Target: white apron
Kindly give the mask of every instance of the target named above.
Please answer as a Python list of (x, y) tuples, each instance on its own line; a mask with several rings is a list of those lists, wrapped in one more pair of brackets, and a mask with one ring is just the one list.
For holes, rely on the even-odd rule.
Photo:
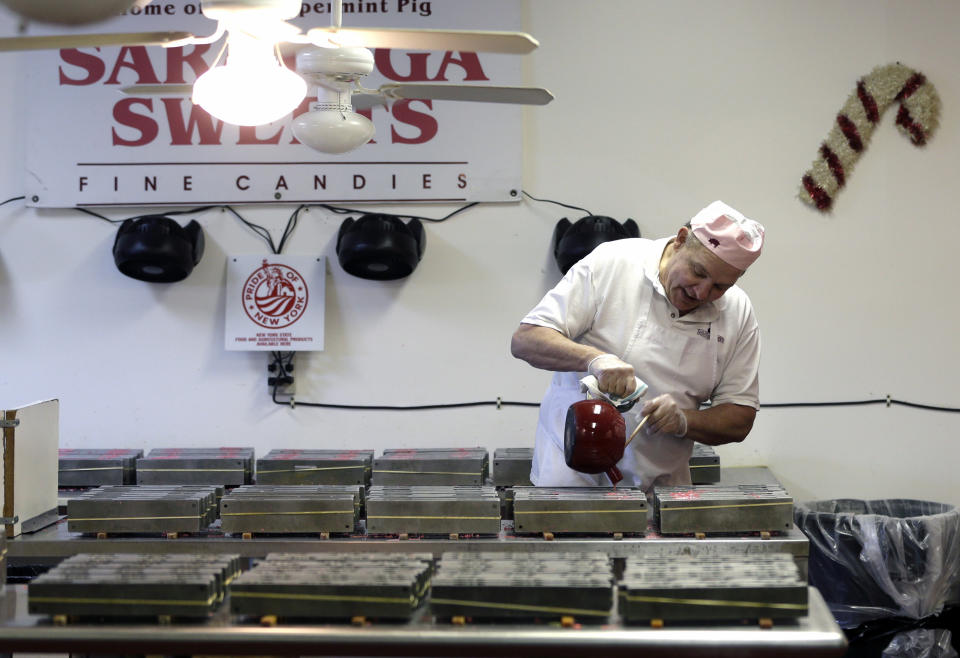
[[(677, 326), (670, 326), (669, 312), (677, 312), (659, 292), (652, 291), (649, 303), (641, 309), (625, 353), (617, 356), (634, 366), (637, 375), (649, 385), (649, 390), (625, 416), (627, 437), (641, 420), (640, 411), (644, 402), (665, 393), (672, 394), (682, 409), (697, 409), (711, 394), (718, 382), (717, 342), (709, 322), (692, 322), (682, 317)], [(531, 479), (536, 486), (611, 486), (605, 474), (590, 475), (574, 471), (566, 465), (563, 453), (563, 439), (566, 410), (573, 402), (585, 398), (579, 390), (579, 380), (585, 373), (556, 373), (541, 407)], [(621, 486), (638, 486), (649, 492), (655, 485), (690, 484), (689, 461), (694, 441), (663, 434), (648, 435), (642, 428), (618, 464), (624, 476)], [(656, 317), (665, 317), (667, 326), (661, 326)]]

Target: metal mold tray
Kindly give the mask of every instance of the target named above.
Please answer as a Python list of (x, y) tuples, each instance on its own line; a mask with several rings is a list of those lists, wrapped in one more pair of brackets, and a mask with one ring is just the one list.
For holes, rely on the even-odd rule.
[(376, 554), (338, 553), (321, 555), (272, 554), (236, 579), (230, 586), (231, 613), (244, 616), (272, 615), (283, 618), (340, 619), (355, 618), (405, 620), (410, 618), (426, 597), (429, 586), (433, 560), (430, 554), (397, 556)]
[(715, 449), (711, 446), (699, 443), (694, 443), (693, 451), (689, 461), (689, 465), (692, 484), (710, 484), (720, 482), (721, 478), (720, 459)]
[(796, 565), (789, 555), (781, 554), (740, 556), (724, 555), (627, 558), (623, 577), (618, 587), (619, 613), (625, 622), (641, 622), (653, 619), (684, 621), (728, 621), (746, 619), (806, 617), (808, 610), (808, 592), (806, 583), (801, 579)]
[(411, 487), (374, 485), (370, 488), (366, 501), (366, 529), (368, 534), (477, 534), (498, 535), (501, 528), (500, 498), (493, 486), (419, 486)]
[(307, 485), (370, 484), (374, 450), (304, 450), (294, 449), (286, 450), (274, 449), (261, 458), (257, 460), (256, 484)]
[(669, 487), (654, 487), (654, 511), (659, 532), (663, 535), (701, 533), (784, 532), (793, 527), (793, 499), (781, 486), (773, 484), (756, 484), (726, 485), (718, 484)]
[(498, 487), (525, 486), (532, 486), (529, 476), (531, 470), (533, 454), (533, 448), (498, 448), (494, 450), (493, 465), (493, 484)]
[(254, 448), (221, 447), (219, 448), (160, 448), (151, 450), (146, 456), (137, 460), (137, 484), (216, 484), (224, 486), (236, 486), (253, 483), (254, 457)]
[(171, 485), (167, 486), (151, 485), (133, 485), (129, 486), (107, 486), (89, 490), (67, 501), (67, 527), (70, 532), (89, 533), (153, 533), (198, 532), (206, 529), (217, 517), (217, 487), (211, 486)]
[(386, 449), (380, 457), (374, 459), (372, 479), (373, 485), (426, 486), (481, 486), (486, 482), (489, 472), (489, 457), (486, 448), (435, 448), (431, 449)]
[(621, 533), (645, 533), (647, 529), (647, 504), (645, 495), (641, 489), (618, 487), (562, 487), (558, 488), (536, 487), (515, 487), (513, 491), (513, 507), (514, 533), (521, 534), (550, 532), (556, 533), (608, 534)]
[(220, 504), (221, 527), (224, 533), (349, 533), (355, 531), (360, 513), (360, 485), (248, 485), (233, 489), (225, 495)]
[(143, 456), (143, 451), (135, 449), (59, 449), (58, 461), (59, 465), (58, 487), (89, 487), (93, 486), (134, 484), (136, 479), (136, 460)]
[(604, 553), (590, 552), (579, 554), (572, 561), (569, 554), (553, 553), (521, 554), (456, 552), (443, 554), (432, 580), (430, 610), (438, 618), (461, 616), (473, 619), (533, 619), (550, 620), (570, 616), (579, 621), (607, 622), (613, 606), (613, 576), (611, 559)]
[(239, 571), (239, 557), (227, 555), (175, 555), (101, 554), (95, 555), (77, 554), (31, 581), (28, 586), (28, 611), (33, 614), (110, 617), (203, 617), (211, 614), (223, 600), (227, 584)]

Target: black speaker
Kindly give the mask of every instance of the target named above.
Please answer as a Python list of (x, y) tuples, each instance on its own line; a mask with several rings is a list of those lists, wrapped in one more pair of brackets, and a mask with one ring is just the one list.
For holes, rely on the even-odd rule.
[(338, 259), (344, 270), (357, 277), (375, 280), (391, 280), (403, 278), (411, 274), (418, 264), (425, 250), (426, 235), (420, 221), (413, 217), (407, 224), (394, 215), (377, 214), (366, 214), (355, 220), (351, 217), (344, 221), (339, 230), (336, 248)]
[(119, 228), (113, 248), (114, 259), (117, 267), (123, 274), (136, 279), (151, 282), (175, 282), (185, 279), (201, 259), (204, 249), (204, 234), (198, 222), (192, 219), (184, 228), (168, 216), (154, 215), (124, 221)]
[(560, 271), (564, 274), (578, 261), (588, 254), (598, 245), (604, 242), (626, 238), (635, 238), (640, 236), (639, 226), (632, 219), (628, 219), (622, 224), (613, 218), (605, 216), (588, 215), (572, 223), (566, 218), (560, 219), (555, 228), (553, 238), (554, 255)]

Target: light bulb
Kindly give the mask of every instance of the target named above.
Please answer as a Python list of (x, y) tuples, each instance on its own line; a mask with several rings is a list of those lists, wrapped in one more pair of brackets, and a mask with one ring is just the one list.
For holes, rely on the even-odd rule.
[(192, 100), (213, 116), (227, 123), (245, 126), (261, 125), (278, 120), (295, 109), (306, 94), (307, 86), (302, 78), (282, 65), (273, 52), (274, 44), (240, 31), (232, 31), (229, 35), (227, 63), (223, 66), (215, 66), (199, 77), (194, 84)]
[(375, 133), (374, 124), (364, 116), (351, 110), (348, 99), (346, 106), (320, 102), (311, 105), (311, 110), (297, 117), (292, 123), (293, 134), (303, 144), (315, 150), (326, 153), (339, 154), (354, 150), (370, 141)]

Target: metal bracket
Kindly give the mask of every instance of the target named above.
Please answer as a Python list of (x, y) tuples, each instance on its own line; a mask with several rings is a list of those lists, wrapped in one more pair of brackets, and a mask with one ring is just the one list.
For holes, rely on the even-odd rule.
[(10, 420), (4, 419), (0, 419), (0, 428), (13, 428), (19, 426), (20, 420), (15, 418)]
[(15, 515), (16, 516), (10, 517), (0, 517), (0, 525), (8, 525), (15, 524), (19, 522), (19, 517)]

